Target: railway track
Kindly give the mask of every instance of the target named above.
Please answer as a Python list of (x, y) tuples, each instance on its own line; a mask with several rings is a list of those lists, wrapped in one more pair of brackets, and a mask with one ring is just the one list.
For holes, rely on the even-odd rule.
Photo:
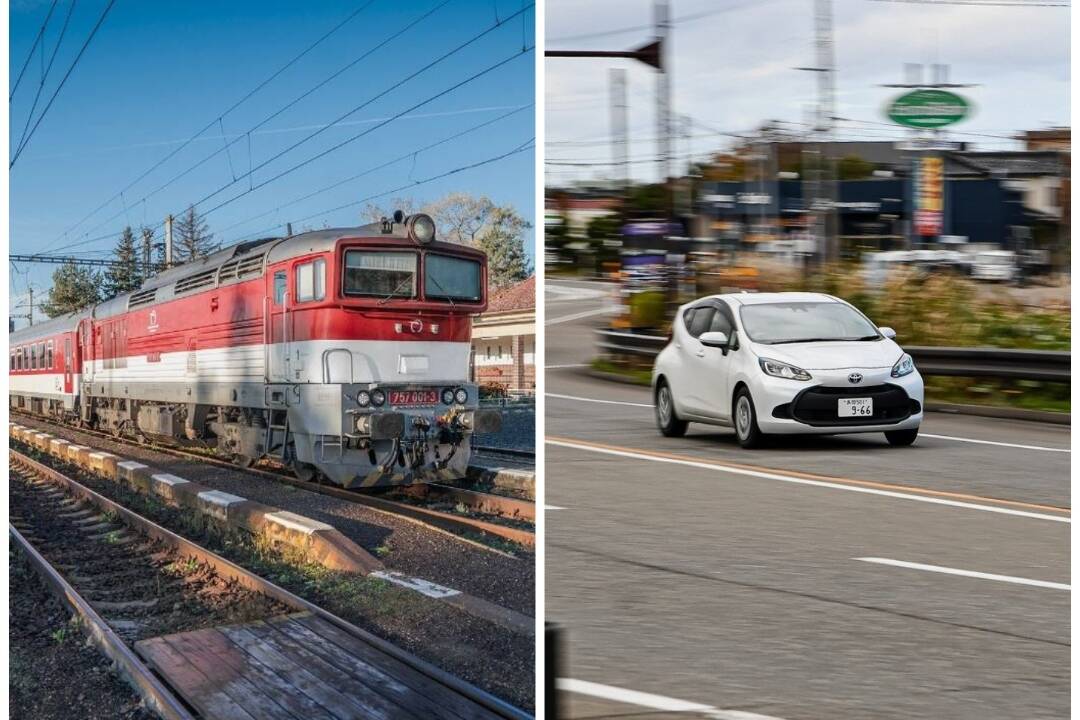
[(10, 451), (11, 538), (52, 591), (76, 614), (101, 652), (115, 662), (121, 674), (159, 717), (180, 720), (192, 718), (258, 718), (435, 717), (528, 718), (527, 714), (223, 558), (183, 538), (56, 471), (17, 452)]
[[(74, 428), (43, 417), (12, 409), (12, 414), (41, 422), (56, 428), (77, 432), (133, 447), (150, 448), (157, 452), (180, 458), (208, 463), (258, 477), (284, 483), (307, 490), (359, 503), (377, 510), (409, 519), (472, 541), (493, 537), (531, 549), (535, 547), (535, 502), (483, 491), (438, 484), (427, 490), (408, 491), (413, 502), (395, 499), (368, 492), (362, 492), (300, 479), (291, 474), (284, 468), (264, 463), (262, 467), (244, 467), (210, 454), (156, 444), (147, 445), (134, 440), (87, 428)], [(453, 510), (442, 510), (420, 504), (416, 501), (441, 506), (450, 506)], [(519, 458), (532, 455), (524, 451), (509, 451)]]

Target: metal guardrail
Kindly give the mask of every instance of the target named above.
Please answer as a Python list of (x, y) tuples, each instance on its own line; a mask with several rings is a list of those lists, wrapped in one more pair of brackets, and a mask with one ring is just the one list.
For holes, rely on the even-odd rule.
[[(983, 377), (1071, 383), (1071, 355), (1069, 351), (1020, 350), (992, 348), (971, 348), (904, 346), (905, 350), (912, 356), (920, 373), (927, 376)], [(655, 357), (667, 343), (667, 337), (646, 335), (602, 329), (597, 331), (599, 349), (607, 354), (629, 356), (643, 359)]]

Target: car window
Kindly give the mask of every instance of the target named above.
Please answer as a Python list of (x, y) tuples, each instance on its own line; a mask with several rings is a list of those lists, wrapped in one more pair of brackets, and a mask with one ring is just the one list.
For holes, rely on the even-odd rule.
[(691, 335), (696, 338), (709, 329), (715, 312), (714, 307), (700, 307), (696, 308), (690, 324), (688, 328)]
[(713, 315), (711, 324), (709, 328), (709, 332), (722, 332), (730, 338), (732, 334), (733, 328), (731, 320), (723, 311), (716, 311)]

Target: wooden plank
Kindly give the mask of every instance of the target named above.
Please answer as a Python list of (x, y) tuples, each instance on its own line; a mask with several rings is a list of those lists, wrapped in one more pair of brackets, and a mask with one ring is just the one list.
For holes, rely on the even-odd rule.
[(212, 629), (166, 636), (163, 640), (199, 668), (211, 679), (211, 691), (226, 695), (261, 720), (302, 720), (286, 710), (249, 681), (241, 674), (206, 650), (205, 645), (205, 637)]
[(375, 688), (394, 701), (424, 716), (450, 719), (495, 717), (492, 713), (455, 692), (320, 618), (310, 616), (302, 618), (290, 618), (268, 623), (321, 655), (327, 660), (359, 680)]
[(135, 646), (137, 651), (151, 667), (157, 671), (181, 697), (197, 710), (205, 718), (216, 720), (257, 720), (229, 697), (210, 690), (212, 684), (205, 674), (160, 637), (137, 641)]
[(337, 720), (338, 716), (334, 715), (304, 692), (303, 688), (294, 683), (293, 677), (275, 671), (237, 645), (218, 627), (200, 636), (205, 648), (210, 652), (242, 673), (245, 678), (298, 718), (309, 720)]
[(378, 718), (424, 718), (390, 702), (379, 694), (375, 690), (353, 678), (339, 668), (323, 659), (309, 644), (297, 641), (275, 630), (268, 621), (244, 627), (254, 635), (258, 641), (271, 647), (295, 663), (301, 665), (320, 678), (322, 682), (339, 688), (354, 702), (363, 705), (365, 717)]
[(294, 659), (285, 655), (253, 633), (251, 628), (253, 624), (246, 624), (242, 626), (225, 626), (218, 629), (229, 640), (246, 651), (254, 658), (281, 675), (288, 677), (295, 687), (317, 702), (324, 708), (332, 713), (334, 718), (347, 718), (362, 717), (367, 713), (367, 709), (352, 698), (337, 689), (348, 690), (336, 678), (332, 684), (326, 683), (309, 663), (298, 664)]

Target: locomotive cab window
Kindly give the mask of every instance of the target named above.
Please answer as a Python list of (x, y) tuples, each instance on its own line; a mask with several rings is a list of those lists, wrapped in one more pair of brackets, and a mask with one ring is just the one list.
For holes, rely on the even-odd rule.
[(274, 273), (274, 305), (280, 305), (283, 303), (287, 288), (287, 275), (285, 271), (281, 270)]
[(304, 263), (296, 266), (296, 296), (297, 302), (304, 302), (316, 300), (321, 300), (325, 298), (325, 259), (318, 259), (312, 262)]
[(481, 267), (479, 262), (468, 259), (436, 254), (428, 254), (425, 258), (425, 296), (430, 299), (443, 299), (453, 301), (479, 302), (482, 298)]
[(361, 250), (346, 250), (345, 257), (342, 291), (344, 295), (389, 298), (414, 298), (417, 292), (417, 254), (410, 252), (375, 251)]

